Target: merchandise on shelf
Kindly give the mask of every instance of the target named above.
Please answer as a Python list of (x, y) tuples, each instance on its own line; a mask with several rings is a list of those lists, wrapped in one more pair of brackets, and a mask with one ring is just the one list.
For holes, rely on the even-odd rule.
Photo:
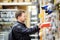
[(37, 2), (37, 0), (31, 0), (31, 2)]
[(23, 2), (23, 0), (18, 0), (18, 2)]
[(19, 0), (14, 0), (12, 1), (17, 3), (18, 1)]
[(3, 3), (8, 3), (10, 1), (8, 0), (3, 0)]
[(0, 6), (0, 9), (2, 9), (2, 6)]
[(25, 0), (25, 2), (30, 2), (30, 0)]
[(0, 24), (6, 24), (12, 22), (12, 23), (16, 21), (15, 16), (15, 12), (13, 11), (1, 11), (0, 14), (1, 18), (0, 16)]
[(3, 0), (0, 0), (0, 2), (3, 2)]

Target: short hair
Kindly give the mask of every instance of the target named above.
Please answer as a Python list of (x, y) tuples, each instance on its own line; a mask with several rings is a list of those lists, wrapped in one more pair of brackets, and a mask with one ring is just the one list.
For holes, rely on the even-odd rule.
[(16, 12), (15, 17), (17, 20), (19, 15), (20, 16), (21, 16), (23, 12), (24, 13), (26, 12), (24, 10), (20, 10)]

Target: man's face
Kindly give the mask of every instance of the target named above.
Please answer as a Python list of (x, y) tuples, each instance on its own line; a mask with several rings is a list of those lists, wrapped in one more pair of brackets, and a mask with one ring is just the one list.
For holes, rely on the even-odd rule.
[(24, 22), (25, 22), (26, 18), (26, 14), (25, 13), (21, 13), (23, 14), (17, 18), (21, 21)]

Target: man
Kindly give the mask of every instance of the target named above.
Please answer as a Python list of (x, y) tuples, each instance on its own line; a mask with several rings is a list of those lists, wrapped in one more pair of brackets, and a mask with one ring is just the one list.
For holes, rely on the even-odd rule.
[(40, 28), (38, 27), (39, 25), (37, 27), (37, 25), (32, 28), (27, 28), (25, 24), (24, 23), (26, 19), (25, 11), (18, 11), (15, 16), (17, 20), (17, 21), (13, 26), (12, 31), (10, 32), (8, 40), (31, 40), (30, 36), (28, 35), (38, 32)]

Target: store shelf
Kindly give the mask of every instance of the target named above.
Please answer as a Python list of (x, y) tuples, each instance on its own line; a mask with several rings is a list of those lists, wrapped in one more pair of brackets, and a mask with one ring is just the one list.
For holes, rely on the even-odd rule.
[(38, 37), (38, 35), (36, 34), (34, 34), (29, 36), (33, 37)]
[(31, 22), (31, 24), (37, 24), (37, 22)]
[(31, 18), (31, 20), (37, 20), (37, 18)]
[(16, 9), (0, 9), (0, 11), (19, 11)]
[(34, 3), (30, 2), (22, 2), (18, 3), (0, 3), (0, 5), (34, 5)]
[(0, 22), (0, 24), (11, 24), (13, 22)]

